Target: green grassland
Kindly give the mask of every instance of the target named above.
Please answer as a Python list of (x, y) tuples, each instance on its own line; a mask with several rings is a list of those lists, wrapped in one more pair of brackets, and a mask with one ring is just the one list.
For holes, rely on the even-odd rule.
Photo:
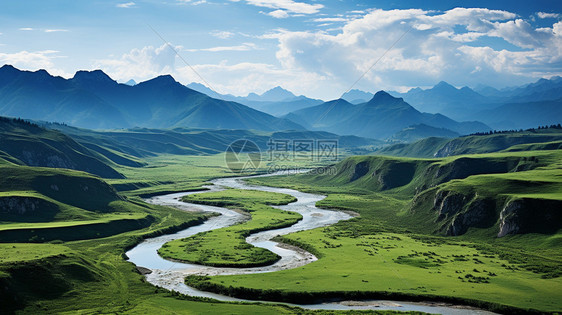
[[(144, 203), (136, 196), (123, 197), (101, 179), (86, 173), (72, 170), (22, 166), (2, 159), (0, 163), (0, 201), (10, 197), (17, 201), (25, 200), (30, 203), (17, 203), (25, 206), (26, 212), (2, 213), (1, 232), (11, 232), (0, 244), (0, 313), (42, 313), (46, 312), (95, 313), (132, 313), (163, 312), (189, 314), (221, 313), (244, 314), (270, 314), (297, 313), (302, 311), (284, 306), (215, 302), (182, 296), (155, 287), (145, 282), (144, 278), (131, 263), (126, 262), (123, 255), (126, 250), (145, 238), (173, 232), (202, 222), (202, 215)], [(201, 166), (186, 165), (178, 166), (167, 174), (181, 181), (190, 174), (199, 174), (195, 181), (205, 182), (223, 171), (214, 172), (205, 167), (201, 158)], [(278, 203), (291, 202), (286, 196), (273, 194), (266, 196)], [(17, 243), (21, 236), (12, 234), (19, 231), (30, 233), (23, 238), (24, 243)], [(147, 223), (127, 226), (123, 220), (132, 220)], [(314, 312), (310, 314), (329, 314), (332, 312)], [(190, 160), (178, 156), (179, 161)], [(163, 173), (156, 172), (152, 175), (156, 177)], [(157, 181), (149, 185), (160, 185)], [(35, 203), (36, 208), (28, 207)]]
[(208, 185), (209, 181), (216, 178), (249, 175), (289, 169), (311, 168), (325, 165), (326, 162), (301, 160), (289, 161), (268, 161), (266, 155), (256, 170), (240, 174), (233, 172), (227, 167), (224, 153), (202, 156), (186, 155), (170, 155), (166, 154), (144, 158), (148, 165), (144, 167), (131, 167), (119, 166), (115, 168), (120, 172), (125, 175), (126, 179), (108, 179), (106, 180), (122, 194), (128, 196), (141, 196), (146, 197), (154, 195), (174, 192), (200, 190), (203, 185)]
[[(507, 140), (490, 136), (476, 136), (456, 142), (453, 153), (504, 151), (495, 153), (422, 159), (387, 157), (350, 157), (335, 165), (335, 172), (250, 179), (254, 183), (295, 188), (329, 195), (318, 204), (323, 207), (357, 212), (360, 216), (333, 226), (284, 236), (280, 240), (306, 249), (320, 257), (318, 261), (297, 269), (265, 274), (212, 277), (191, 277), (186, 280), (195, 286), (232, 295), (262, 299), (309, 302), (317, 298), (378, 298), (445, 301), (475, 305), (504, 312), (527, 310), (561, 311), (562, 236), (558, 231), (558, 212), (534, 213), (537, 218), (552, 217), (550, 229), (541, 221), (526, 220), (528, 230), (498, 238), (500, 212), (511, 203), (537, 202), (541, 205), (552, 205), (562, 200), (562, 153), (555, 135), (543, 130), (543, 135), (512, 136)], [(131, 263), (125, 262), (124, 252), (145, 238), (175, 231), (202, 222), (206, 216), (144, 203), (139, 197), (171, 192), (198, 190), (214, 178), (239, 175), (227, 169), (221, 147), (241, 131), (166, 131), (140, 130), (94, 134), (88, 131), (74, 131), (74, 139), (24, 123), (12, 121), (0, 126), (0, 132), (5, 136), (0, 155), (0, 313), (68, 312), (73, 313), (194, 313), (271, 314), (294, 313), (331, 314), (331, 311), (307, 312), (285, 306), (265, 304), (224, 303), (183, 296), (150, 286)], [(278, 258), (272, 253), (244, 243), (245, 236), (253, 232), (292, 224), (300, 219), (299, 215), (279, 210), (269, 206), (291, 202), (290, 196), (253, 191), (227, 190), (213, 193), (191, 195), (186, 201), (224, 206), (248, 213), (252, 219), (241, 224), (169, 243), (160, 251), (162, 255), (211, 265), (246, 266), (272, 263)], [(457, 237), (446, 236), (449, 227), (468, 214), (479, 200), (493, 201), (491, 225), (470, 227)], [(304, 161), (264, 161), (255, 174), (286, 167), (317, 167), (324, 163)], [(461, 196), (465, 202), (457, 213), (439, 214), (434, 201), (452, 195)], [(434, 149), (418, 143), (415, 150), (429, 154)], [(21, 152), (36, 149), (31, 158)], [(38, 167), (53, 166), (75, 169)], [(76, 165), (64, 164), (76, 160)], [(434, 145), (444, 144), (435, 139)]]
[[(105, 238), (70, 242), (62, 244), (22, 244), (18, 243), (0, 244), (0, 312), (5, 313), (17, 312), (34, 314), (41, 313), (114, 313), (143, 314), (152, 313), (197, 314), (333, 314), (338, 312), (322, 311), (306, 311), (285, 306), (266, 304), (225, 303), (204, 299), (192, 298), (157, 288), (145, 282), (142, 275), (137, 272), (134, 266), (123, 259), (123, 252), (143, 238), (177, 230), (179, 226), (184, 226), (198, 222), (197, 217), (192, 214), (158, 206), (159, 220), (150, 227)], [(375, 314), (398, 314), (390, 311)], [(367, 312), (354, 312), (351, 314), (363, 314)]]
[(45, 129), (38, 126), (24, 121), (16, 120), (0, 117), (0, 147), (2, 152), (0, 158), (4, 158), (13, 163), (20, 165), (49, 167), (54, 168), (64, 168), (83, 171), (100, 176), (108, 178), (122, 178), (124, 177), (112, 168), (116, 164), (105, 156), (89, 149), (81, 145), (68, 136), (58, 131)]
[(296, 201), (292, 196), (282, 194), (259, 191), (232, 189), (222, 191), (200, 194), (189, 195), (182, 198), (183, 201), (239, 209), (247, 213), (251, 216), (247, 222), (233, 226), (201, 233), (187, 238), (175, 240), (167, 243), (158, 251), (162, 257), (204, 265), (232, 267), (252, 267), (269, 265), (278, 260), (279, 256), (265, 249), (256, 247), (245, 242), (245, 239), (249, 234), (264, 230), (286, 227), (294, 224), (303, 217), (299, 214), (285, 211), (268, 206), (269, 205), (281, 205)]
[[(318, 261), (296, 269), (264, 274), (231, 276), (189, 277), (187, 283), (196, 287), (238, 296), (250, 296), (273, 300), (307, 302), (323, 298), (374, 298), (423, 299), (462, 302), (502, 311), (500, 304), (525, 309), (539, 309), (543, 311), (558, 311), (561, 307), (560, 296), (561, 278), (543, 279), (541, 275), (523, 269), (517, 264), (513, 264), (497, 255), (474, 248), (474, 243), (439, 239), (433, 240), (397, 233), (382, 232), (378, 233), (360, 234), (344, 227), (336, 226), (297, 233), (283, 237), (283, 241), (292, 244), (305, 244), (321, 257)], [(356, 223), (356, 230), (362, 227)]]
[(562, 200), (562, 151), (519, 151), (450, 157), (442, 159), (420, 159), (385, 157), (351, 157), (335, 165), (332, 172), (318, 172), (307, 174), (248, 179), (250, 183), (291, 188), (327, 194), (327, 198), (317, 203), (321, 207), (354, 211), (361, 216), (326, 228), (300, 232), (282, 237), (282, 241), (308, 249), (320, 257), (318, 261), (300, 268), (267, 274), (207, 277), (189, 277), (186, 282), (197, 287), (237, 296), (251, 296), (283, 301), (301, 299), (340, 297), (384, 297), (411, 299), (420, 298), (456, 301), (506, 312), (510, 307), (548, 311), (560, 311), (562, 307), (562, 260), (560, 220), (556, 219), (549, 231), (547, 221), (538, 222), (532, 231), (498, 238), (499, 219), (483, 227), (470, 226), (464, 234), (454, 237), (445, 237), (442, 226), (454, 222), (455, 217), (439, 218), (437, 211), (433, 210), (434, 199), (439, 191), (454, 192), (483, 199), (491, 198), (499, 205), (493, 208), (497, 217), (506, 203), (523, 198), (558, 201)]
[(469, 154), (488, 153), (501, 151), (513, 147), (513, 150), (520, 150), (524, 149), (529, 150), (555, 150), (560, 148), (559, 142), (562, 136), (562, 130), (558, 128), (547, 128), (513, 132), (504, 132), (488, 135), (473, 135), (460, 137), (452, 139), (430, 137), (411, 143), (390, 145), (376, 150), (374, 154), (381, 155), (425, 158), (442, 157), (456, 155)]

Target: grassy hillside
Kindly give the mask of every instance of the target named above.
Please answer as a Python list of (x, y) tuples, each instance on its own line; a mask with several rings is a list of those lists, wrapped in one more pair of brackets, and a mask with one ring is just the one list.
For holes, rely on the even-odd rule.
[(189, 277), (186, 282), (199, 288), (241, 297), (249, 296), (278, 301), (312, 300), (335, 297), (440, 300), (474, 305), (505, 313), (541, 311), (558, 311), (562, 308), (560, 290), (562, 286), (562, 254), (560, 250), (562, 213), (562, 151), (519, 151), (499, 153), (457, 156), (439, 159), (419, 159), (373, 156), (350, 157), (321, 172), (297, 175), (249, 179), (251, 183), (286, 187), (326, 194), (327, 198), (319, 202), (319, 206), (357, 212), (361, 216), (326, 228), (301, 232), (282, 237), (281, 241), (306, 248), (321, 258), (317, 262), (297, 269), (268, 274), (212, 277)]
[(96, 153), (79, 144), (69, 137), (57, 131), (44, 129), (34, 124), (19, 120), (0, 117), (0, 151), (2, 151), (5, 159), (20, 165), (37, 166), (56, 168), (64, 168), (85, 171), (106, 178), (124, 178), (121, 174), (116, 171), (110, 166), (111, 162), (102, 155)]
[[(70, 136), (76, 141), (85, 146), (104, 155), (118, 164), (128, 166), (140, 166), (133, 163), (142, 163), (139, 158), (149, 157), (164, 154), (189, 155), (204, 155), (222, 153), (233, 142), (240, 139), (247, 139), (253, 141), (265, 153), (270, 147), (270, 139), (285, 140), (334, 140), (338, 142), (339, 149), (351, 151), (366, 147), (379, 146), (384, 143), (378, 140), (353, 136), (340, 136), (332, 133), (317, 131), (288, 131), (266, 132), (251, 130), (244, 130), (183, 128), (165, 129), (134, 128), (121, 130), (105, 131), (95, 131), (71, 127), (59, 124), (47, 123), (40, 123), (46, 128), (60, 131)], [(119, 159), (126, 158), (133, 161), (128, 161), (131, 165), (114, 160), (112, 155), (107, 152), (119, 155)]]
[[(444, 157), (465, 154), (488, 153), (501, 151), (517, 145), (557, 142), (562, 140), (562, 129), (556, 128), (549, 128), (547, 129), (533, 129), (525, 131), (513, 132), (503, 132), (487, 135), (473, 135), (461, 137), (453, 139), (435, 138), (427, 138), (408, 144), (397, 144), (389, 146), (376, 150), (374, 154), (383, 155), (413, 157), (429, 158), (438, 157)], [(552, 144), (547, 147), (518, 147), (518, 150), (525, 148), (529, 150), (554, 149), (558, 148), (557, 144)]]
[[(562, 158), (562, 151), (523, 151), (517, 152), (456, 156), (440, 159), (422, 159), (376, 156), (362, 156), (350, 157), (322, 172), (290, 176), (281, 176), (270, 179), (249, 179), (252, 182), (286, 186), (298, 189), (313, 190), (330, 194), (322, 203), (341, 208), (353, 210), (355, 205), (363, 199), (367, 205), (369, 200), (381, 197), (401, 206), (376, 219), (386, 221), (392, 225), (425, 233), (429, 233), (441, 230), (440, 226), (448, 227), (460, 213), (451, 213), (446, 219), (440, 218), (438, 223), (439, 211), (419, 212), (417, 203), (424, 202), (422, 209), (433, 209), (435, 198), (423, 196), (446, 190), (450, 187), (455, 187), (460, 191), (462, 186), (467, 193), (480, 198), (488, 197), (497, 199), (499, 209), (496, 214), (494, 222), (499, 219), (499, 212), (509, 196), (535, 196), (550, 199), (560, 199), (559, 173), (561, 168), (559, 162)], [(459, 200), (453, 207), (467, 206), (473, 198)], [(497, 229), (498, 225), (493, 224), (489, 227)], [(409, 212), (410, 204), (413, 210)]]

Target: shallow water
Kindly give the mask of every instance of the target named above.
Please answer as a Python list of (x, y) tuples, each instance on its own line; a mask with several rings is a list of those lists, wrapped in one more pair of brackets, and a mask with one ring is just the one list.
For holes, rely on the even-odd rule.
[[(296, 268), (317, 260), (315, 256), (310, 253), (298, 248), (284, 246), (270, 239), (276, 236), (326, 226), (351, 218), (349, 214), (339, 211), (333, 211), (320, 209), (315, 206), (317, 201), (322, 200), (326, 196), (306, 193), (289, 189), (248, 185), (242, 181), (245, 177), (215, 179), (212, 186), (208, 186), (209, 191), (218, 191), (227, 187), (242, 189), (249, 189), (288, 194), (296, 197), (297, 201), (287, 205), (276, 207), (281, 209), (300, 213), (304, 218), (290, 227), (256, 233), (249, 236), (246, 241), (255, 246), (265, 248), (283, 257), (271, 266), (248, 268), (235, 268), (211, 267), (172, 261), (164, 259), (157, 254), (157, 250), (165, 243), (171, 240), (183, 238), (202, 232), (233, 225), (248, 220), (248, 216), (225, 208), (187, 203), (180, 201), (181, 196), (200, 192), (177, 193), (158, 196), (145, 200), (150, 203), (175, 207), (187, 211), (199, 211), (220, 213), (200, 225), (187, 228), (174, 234), (159, 236), (145, 240), (126, 253), (129, 260), (138, 266), (151, 269), (152, 273), (146, 275), (147, 281), (154, 285), (193, 296), (208, 297), (225, 301), (250, 301), (198, 290), (185, 285), (184, 278), (189, 275), (225, 275), (263, 273)], [(382, 310), (417, 311), (446, 314), (494, 314), (489, 312), (448, 305), (393, 301), (373, 300), (371, 301), (346, 301), (305, 305), (289, 304), (309, 309), (344, 310), (367, 310), (371, 309)]]

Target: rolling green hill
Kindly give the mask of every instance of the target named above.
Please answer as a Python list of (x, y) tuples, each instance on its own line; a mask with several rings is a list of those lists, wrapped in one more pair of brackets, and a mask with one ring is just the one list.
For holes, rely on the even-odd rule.
[(123, 176), (108, 165), (112, 162), (102, 155), (88, 149), (62, 133), (57, 131), (45, 129), (33, 124), (24, 121), (0, 117), (0, 149), (3, 153), (2, 158), (13, 163), (22, 165), (48, 167), (53, 168), (64, 168), (85, 171), (106, 178), (123, 178)]
[(248, 130), (208, 129), (186, 128), (162, 129), (135, 128), (122, 130), (108, 131), (95, 131), (66, 126), (58, 124), (42, 123), (46, 128), (58, 130), (68, 135), (81, 144), (105, 156), (118, 164), (135, 167), (144, 165), (140, 158), (165, 154), (190, 155), (201, 155), (221, 153), (233, 142), (240, 139), (247, 139), (253, 141), (264, 153), (270, 148), (268, 144), (271, 139), (284, 140), (332, 140), (337, 141), (338, 147), (349, 152), (359, 150), (363, 147), (371, 147), (380, 146), (384, 143), (378, 140), (353, 136), (340, 136), (332, 133), (319, 131), (287, 131), (265, 132)]
[[(374, 196), (383, 196), (400, 205), (392, 211), (388, 210), (376, 220), (386, 220), (390, 224), (422, 233), (435, 233), (445, 235), (462, 235), (472, 228), (488, 229), (483, 233), (490, 236), (518, 233), (556, 233), (562, 226), (562, 192), (562, 182), (561, 151), (522, 151), (514, 152), (456, 156), (440, 159), (420, 159), (378, 156), (357, 156), (347, 158), (321, 172), (270, 179), (256, 179), (256, 181), (333, 194), (333, 200), (330, 195), (323, 203), (340, 208), (356, 211), (361, 199), (365, 198), (365, 203)], [(523, 219), (534, 215), (533, 220)]]
[(316, 205), (321, 207), (351, 211), (359, 216), (331, 226), (278, 237), (278, 241), (305, 248), (319, 257), (319, 261), (299, 268), (271, 273), (248, 275), (187, 277), (186, 283), (196, 288), (243, 298), (251, 297), (284, 302), (317, 301), (344, 296), (348, 299), (390, 299), (454, 301), (506, 314), (556, 312), (562, 308), (559, 289), (562, 283), (562, 253), (560, 247), (562, 237), (562, 150), (521, 150), (509, 150), (500, 153), (474, 154), (429, 159), (380, 156), (352, 156), (334, 165), (304, 174), (247, 179), (251, 183), (291, 188), (328, 195)]
[[(562, 129), (556, 128), (548, 128), (544, 129), (533, 129), (524, 131), (510, 132), (502, 132), (493, 134), (464, 136), (452, 139), (436, 138), (435, 137), (423, 139), (409, 144), (397, 144), (378, 149), (373, 154), (384, 155), (427, 158), (451, 156), (465, 154), (485, 153), (502, 151), (512, 147), (510, 150), (555, 149), (559, 147), (554, 143), (549, 146), (544, 146), (550, 142), (562, 141)], [(534, 144), (534, 146), (524, 146), (514, 147), (523, 144)], [(536, 145), (540, 143), (545, 143), (545, 145)]]

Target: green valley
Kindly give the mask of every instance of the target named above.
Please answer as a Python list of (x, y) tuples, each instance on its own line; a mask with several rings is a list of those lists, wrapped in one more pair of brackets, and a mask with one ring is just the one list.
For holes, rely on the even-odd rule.
[[(560, 249), (562, 213), (562, 179), (560, 150), (548, 151), (521, 151), (487, 154), (454, 156), (442, 159), (422, 159), (369, 156), (350, 157), (335, 165), (331, 174), (306, 174), (248, 179), (251, 184), (285, 187), (329, 195), (317, 204), (324, 208), (342, 209), (356, 212), (361, 216), (326, 228), (300, 232), (281, 237), (281, 241), (305, 248), (320, 257), (319, 261), (299, 268), (269, 274), (205, 277), (188, 277), (187, 283), (196, 287), (241, 297), (257, 295), (264, 299), (287, 301), (332, 298), (343, 295), (347, 298), (387, 298), (461, 301), (501, 312), (524, 310), (555, 311), (561, 309), (560, 300), (562, 253)], [(371, 266), (359, 270), (354, 266)]]

